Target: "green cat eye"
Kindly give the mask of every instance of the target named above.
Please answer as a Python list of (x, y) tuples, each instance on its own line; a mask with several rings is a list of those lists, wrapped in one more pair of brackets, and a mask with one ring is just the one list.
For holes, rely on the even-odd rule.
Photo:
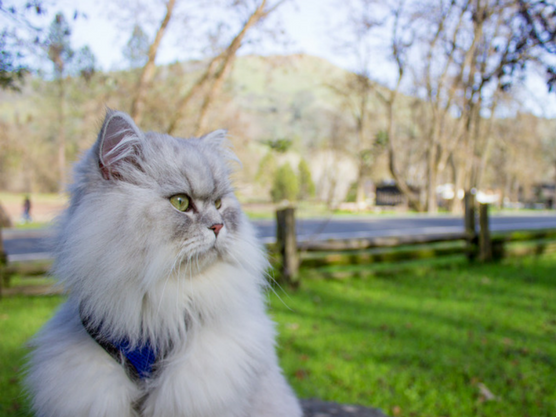
[(215, 207), (218, 209), (220, 209), (222, 205), (222, 202), (220, 198), (216, 200), (215, 201)]
[(183, 212), (187, 211), (190, 207), (190, 199), (187, 195), (183, 194), (177, 194), (179, 195), (172, 196), (170, 199), (171, 204), (178, 210)]

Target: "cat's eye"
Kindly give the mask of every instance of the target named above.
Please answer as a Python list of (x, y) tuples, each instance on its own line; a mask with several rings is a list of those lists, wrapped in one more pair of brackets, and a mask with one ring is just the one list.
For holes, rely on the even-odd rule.
[(187, 195), (183, 194), (177, 194), (179, 195), (172, 196), (170, 199), (171, 204), (178, 210), (184, 212), (190, 209), (191, 205), (190, 199)]
[(215, 201), (215, 205), (216, 209), (220, 209), (222, 205), (222, 202), (220, 198), (216, 200)]

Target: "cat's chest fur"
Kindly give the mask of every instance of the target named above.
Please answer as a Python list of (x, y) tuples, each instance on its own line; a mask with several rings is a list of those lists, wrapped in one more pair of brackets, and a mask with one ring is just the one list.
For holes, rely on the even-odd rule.
[(266, 371), (272, 358), (274, 333), (272, 324), (264, 312), (263, 299), (241, 284), (249, 273), (240, 269), (221, 265), (211, 269), (203, 275), (186, 284), (175, 281), (166, 284), (164, 289), (165, 303), (171, 303), (177, 307), (164, 309), (166, 314), (173, 311), (176, 320), (164, 320), (168, 323), (186, 319), (186, 337), (171, 341), (172, 349), (160, 362), (152, 378), (145, 381), (143, 386), (142, 415), (146, 417), (168, 414), (180, 415), (227, 416), (233, 417), (246, 415), (250, 397), (255, 390), (261, 374)]
[(144, 388), (143, 417), (160, 416), (163, 412), (178, 415), (207, 415), (236, 417), (246, 415), (251, 395), (255, 390), (261, 373), (265, 372), (269, 366), (266, 352), (272, 349), (272, 335), (267, 324), (262, 320), (247, 316), (235, 315), (213, 322), (209, 325), (201, 325), (188, 335), (189, 340), (163, 360), (161, 367), (151, 380), (146, 381)]

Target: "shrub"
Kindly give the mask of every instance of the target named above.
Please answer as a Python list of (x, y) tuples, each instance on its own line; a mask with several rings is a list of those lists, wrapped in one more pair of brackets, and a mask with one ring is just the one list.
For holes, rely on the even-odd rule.
[(287, 200), (292, 202), (296, 201), (299, 191), (299, 186), (297, 177), (289, 163), (286, 163), (278, 168), (275, 174), (273, 184), (271, 191), (271, 197), (274, 202), (278, 202), (283, 200)]
[(307, 163), (305, 159), (301, 159), (298, 168), (299, 192), (298, 196), (299, 200), (306, 200), (315, 196), (315, 186)]

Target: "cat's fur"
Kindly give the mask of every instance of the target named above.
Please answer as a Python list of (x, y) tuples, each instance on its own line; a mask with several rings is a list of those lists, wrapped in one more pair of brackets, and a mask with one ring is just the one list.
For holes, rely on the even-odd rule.
[[(275, 352), (273, 322), (266, 316), (264, 294), (266, 260), (253, 231), (231, 189), (229, 161), (235, 157), (225, 146), (225, 133), (219, 130), (202, 138), (184, 140), (150, 132), (142, 133), (125, 113), (109, 111), (96, 142), (76, 166), (70, 204), (59, 222), (54, 271), (68, 293), (68, 300), (35, 339), (27, 377), (27, 383), (35, 413), (41, 417), (298, 417), (302, 414), (297, 400), (281, 373)], [(137, 382), (132, 381), (121, 366), (88, 335), (80, 319), (79, 309), (110, 339), (125, 338), (138, 345), (150, 339), (163, 358), (150, 378)], [(181, 213), (170, 204), (169, 197), (180, 193), (189, 194), (197, 210)], [(216, 223), (224, 224), (217, 236), (209, 227)], [(214, 203), (220, 197), (223, 203), (219, 210)]]

